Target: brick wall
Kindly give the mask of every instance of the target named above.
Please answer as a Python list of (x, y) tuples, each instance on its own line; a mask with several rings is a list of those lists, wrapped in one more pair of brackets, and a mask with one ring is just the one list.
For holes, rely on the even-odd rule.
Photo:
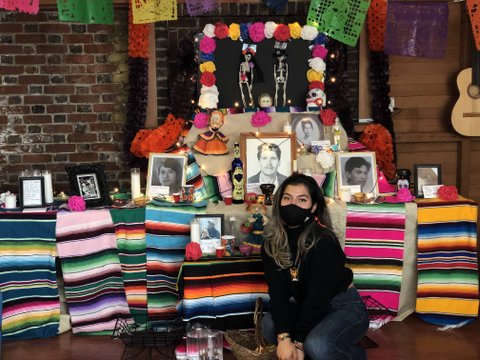
[(105, 165), (107, 178), (112, 187), (117, 185), (127, 177), (121, 161), (122, 127), (126, 117), (125, 107), (127, 96), (128, 69), (127, 62), (127, 10), (115, 10), (115, 26), (68, 23), (59, 22), (57, 11), (41, 11), (36, 16), (13, 12), (0, 11), (0, 191), (10, 190), (17, 192), (17, 174), (24, 169), (48, 169), (53, 172), (54, 191), (69, 190), (69, 185), (64, 168), (66, 164), (101, 162)]

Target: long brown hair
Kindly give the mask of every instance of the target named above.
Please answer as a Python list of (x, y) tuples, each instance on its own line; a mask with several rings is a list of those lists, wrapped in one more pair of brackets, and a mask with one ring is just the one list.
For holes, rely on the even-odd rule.
[(298, 250), (300, 254), (304, 255), (313, 247), (317, 239), (316, 232), (321, 226), (331, 229), (332, 227), (330, 218), (323, 193), (321, 189), (313, 178), (302, 174), (294, 173), (285, 180), (276, 192), (272, 212), (272, 219), (269, 233), (267, 236), (263, 245), (267, 254), (274, 259), (277, 265), (281, 268), (288, 268), (292, 266), (293, 262), (290, 256), (290, 251), (287, 236), (285, 229), (285, 224), (280, 215), (281, 200), (288, 185), (304, 185), (308, 191), (312, 201), (312, 205), (317, 204), (316, 210), (314, 214), (316, 220), (309, 223), (301, 234), (298, 240)]

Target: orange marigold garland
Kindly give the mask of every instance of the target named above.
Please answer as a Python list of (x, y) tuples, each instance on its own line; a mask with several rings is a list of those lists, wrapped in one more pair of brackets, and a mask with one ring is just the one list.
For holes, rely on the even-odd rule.
[(131, 8), (131, 4), (129, 4), (128, 21), (128, 56), (134, 58), (149, 58), (149, 38), (150, 24), (133, 24), (133, 17)]
[(391, 134), (385, 127), (380, 124), (371, 124), (366, 127), (360, 137), (360, 142), (366, 146), (370, 151), (374, 151), (376, 155), (376, 161), (379, 168), (390, 181), (395, 177), (396, 168), (394, 162), (394, 156), (392, 138)]

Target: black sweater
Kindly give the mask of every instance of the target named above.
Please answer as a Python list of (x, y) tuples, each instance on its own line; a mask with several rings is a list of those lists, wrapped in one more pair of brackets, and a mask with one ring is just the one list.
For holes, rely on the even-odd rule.
[[(292, 282), (289, 269), (280, 269), (272, 258), (268, 256), (263, 248), (261, 253), (265, 271), (265, 278), (269, 288), (271, 314), (275, 325), (276, 333), (288, 333), (292, 336), (292, 340), (303, 342), (308, 334), (324, 317), (328, 313), (330, 306), (330, 300), (339, 293), (346, 290), (352, 281), (353, 277), (352, 271), (345, 267), (346, 258), (338, 240), (333, 232), (318, 225), (316, 233), (317, 240), (315, 245), (307, 254), (302, 257), (299, 269), (299, 281)], [(297, 240), (303, 227), (287, 231), (292, 260), (295, 260), (297, 251)], [(295, 299), (296, 304), (290, 301), (291, 296)]]

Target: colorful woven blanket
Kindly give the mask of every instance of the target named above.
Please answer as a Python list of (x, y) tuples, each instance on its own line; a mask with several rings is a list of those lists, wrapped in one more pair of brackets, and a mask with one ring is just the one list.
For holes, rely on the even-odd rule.
[(176, 283), (179, 270), (185, 258), (185, 247), (190, 241), (190, 223), (195, 214), (205, 213), (205, 208), (184, 205), (165, 207), (148, 204), (145, 211), (146, 235), (147, 269), (148, 315), (150, 319), (170, 319), (179, 317), (176, 307), (178, 300), (178, 294), (176, 288)]
[(129, 308), (126, 299), (113, 224), (109, 209), (89, 210), (82, 212), (59, 212), (57, 216), (57, 248), (62, 268), (64, 280), (66, 299), (71, 317), (73, 333), (104, 334), (111, 334), (117, 318), (130, 316)]
[(403, 255), (403, 246), (405, 230), (405, 204), (386, 204), (364, 205), (348, 203), (347, 208), (347, 216), (345, 252), (349, 266), (354, 271), (354, 282), (361, 296), (369, 295), (386, 309), (386, 314), (371, 320), (371, 327), (378, 327), (388, 322), (398, 312), (400, 292), (402, 277)]
[(477, 203), (468, 200), (450, 201), (441, 201), (437, 199), (427, 200), (418, 201), (418, 279), (416, 311), (423, 320), (439, 325), (456, 325), (472, 321), (477, 317), (479, 306), (477, 251), (477, 231), (476, 226), (478, 211)]
[(265, 283), (263, 265), (260, 258), (231, 259), (224, 260), (206, 260), (194, 262), (185, 262), (182, 267), (178, 279), (178, 287), (181, 298), (181, 308), (184, 320), (189, 321), (193, 319), (212, 319), (212, 326), (219, 329), (238, 328), (246, 328), (253, 327), (253, 315), (255, 307), (255, 302), (258, 297), (263, 297), (265, 310), (268, 310), (269, 297), (268, 292), (268, 287)]
[(145, 217), (145, 208), (136, 208), (134, 209), (111, 209), (110, 211), (115, 228), (115, 233), (117, 241), (117, 245), (122, 272), (123, 281), (125, 286), (126, 296), (131, 313), (134, 318), (138, 318), (140, 322), (145, 321), (147, 316), (147, 293), (146, 278), (147, 274), (146, 267), (146, 240)]
[(2, 327), (2, 337), (12, 339), (25, 339), (49, 337), (57, 335), (59, 329), (60, 305), (56, 280), (55, 259), (56, 255), (55, 238), (55, 232), (56, 212), (47, 212), (45, 213), (0, 213), (0, 288), (3, 298)]

